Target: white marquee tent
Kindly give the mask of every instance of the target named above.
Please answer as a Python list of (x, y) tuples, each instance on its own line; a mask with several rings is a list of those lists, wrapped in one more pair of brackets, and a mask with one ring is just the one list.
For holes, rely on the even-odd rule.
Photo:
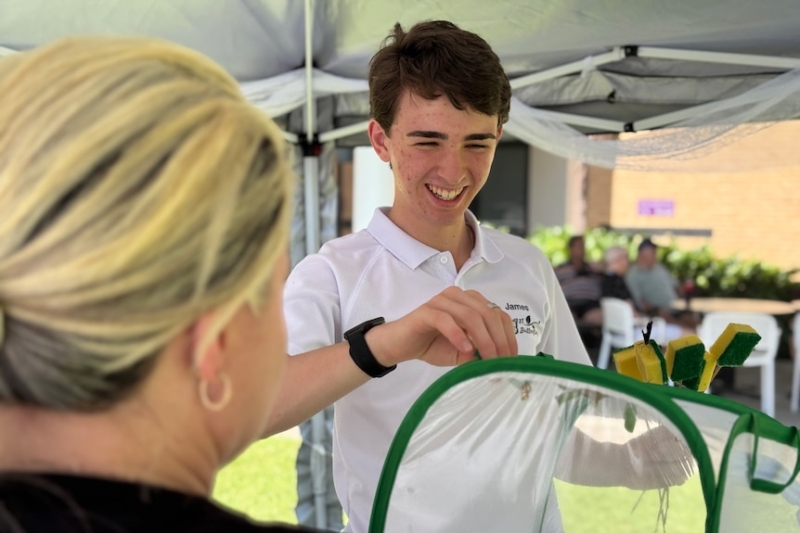
[[(27, 49), (69, 34), (132, 34), (162, 37), (196, 49), (216, 60), (240, 81), (245, 96), (279, 121), (303, 157), (305, 210), (299, 210), (306, 223), (296, 223), (294, 241), (301, 243), (299, 254), (312, 252), (335, 231), (335, 187), (333, 183), (332, 143), (363, 144), (368, 111), (366, 75), (369, 59), (396, 21), (407, 27), (420, 20), (448, 19), (485, 37), (501, 58), (515, 91), (507, 134), (561, 156), (607, 167), (645, 168), (657, 161), (689, 157), (709, 146), (763, 127), (764, 121), (800, 118), (800, 3), (796, 0), (633, 0), (610, 2), (584, 0), (222, 0), (0, 0), (0, 55)], [(653, 129), (647, 134), (600, 140), (585, 136), (590, 132), (635, 132)], [(798, 154), (786, 154), (787, 161), (797, 162)]]

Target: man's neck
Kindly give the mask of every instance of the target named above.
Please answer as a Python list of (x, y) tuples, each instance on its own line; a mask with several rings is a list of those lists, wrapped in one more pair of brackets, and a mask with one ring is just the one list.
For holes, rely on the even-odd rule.
[(404, 220), (399, 217), (393, 217), (391, 209), (386, 215), (392, 222), (406, 233), (418, 241), (441, 252), (450, 252), (453, 257), (457, 271), (459, 271), (469, 258), (475, 245), (475, 238), (474, 231), (467, 222), (465, 217), (461, 218), (459, 223), (454, 225), (442, 226), (435, 228), (426, 228), (420, 227), (410, 221)]

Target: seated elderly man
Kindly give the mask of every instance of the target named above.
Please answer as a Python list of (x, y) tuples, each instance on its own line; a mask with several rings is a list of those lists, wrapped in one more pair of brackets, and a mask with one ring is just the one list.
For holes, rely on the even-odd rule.
[(602, 297), (615, 298), (628, 301), (635, 307), (635, 303), (626, 282), (625, 277), (629, 269), (630, 263), (628, 252), (626, 249), (620, 246), (612, 246), (607, 249), (604, 255), (606, 270), (603, 277), (601, 293)]
[(679, 283), (664, 265), (658, 262), (656, 254), (657, 246), (649, 239), (644, 239), (639, 245), (637, 258), (635, 264), (631, 266), (625, 278), (628, 287), (639, 310), (652, 316), (660, 316), (670, 323), (677, 323), (687, 328), (695, 328), (700, 321), (694, 313), (676, 313), (671, 310), (671, 302), (683, 296), (683, 290)]
[(602, 274), (585, 260), (585, 245), (583, 236), (572, 236), (568, 242), (569, 261), (555, 268), (556, 275), (570, 309), (576, 319), (586, 323), (597, 324), (602, 323), (602, 313), (600, 306)]

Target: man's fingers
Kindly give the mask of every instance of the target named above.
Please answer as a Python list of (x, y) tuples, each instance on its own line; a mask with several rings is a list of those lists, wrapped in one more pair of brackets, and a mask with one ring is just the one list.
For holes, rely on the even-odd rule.
[(502, 356), (518, 355), (518, 350), (517, 343), (512, 320), (510, 316), (495, 303), (488, 300), (479, 292), (473, 290), (469, 290), (464, 292), (470, 299), (473, 305), (485, 318), (490, 335), (495, 344), (496, 350), (496, 355)]
[(508, 335), (513, 335), (510, 317), (495, 306), (490, 306), (490, 302), (478, 293), (474, 291), (462, 291), (456, 288), (442, 293), (430, 302), (431, 306), (448, 314), (454, 318), (456, 323), (463, 329), (483, 358), (491, 358), (499, 356), (516, 355), (516, 340), (510, 343)]

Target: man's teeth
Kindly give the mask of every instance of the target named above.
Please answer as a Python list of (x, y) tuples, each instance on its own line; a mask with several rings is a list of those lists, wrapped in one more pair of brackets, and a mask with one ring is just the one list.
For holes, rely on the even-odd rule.
[(452, 200), (456, 198), (462, 191), (463, 187), (456, 190), (449, 190), (436, 187), (428, 185), (428, 189), (438, 198), (444, 200)]

